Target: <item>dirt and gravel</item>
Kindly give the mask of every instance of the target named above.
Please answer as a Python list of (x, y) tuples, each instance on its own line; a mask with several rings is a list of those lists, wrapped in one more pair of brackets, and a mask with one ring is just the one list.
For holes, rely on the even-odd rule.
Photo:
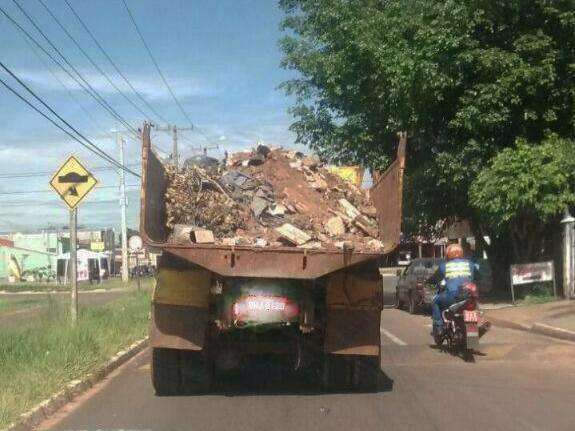
[(369, 200), (369, 192), (330, 172), (317, 156), (303, 154), (279, 148), (273, 149), (266, 146), (260, 146), (254, 150), (227, 155), (221, 163), (215, 163), (214, 159), (200, 158), (187, 162), (182, 169), (178, 170), (171, 166), (167, 167), (169, 185), (166, 193), (167, 225), (174, 233), (171, 238), (172, 242), (193, 241), (193, 231), (200, 230), (212, 231), (215, 243), (262, 246), (275, 246), (290, 245), (308, 248), (342, 248), (349, 247), (357, 250), (378, 252), (383, 245), (378, 239), (378, 230), (374, 209)]

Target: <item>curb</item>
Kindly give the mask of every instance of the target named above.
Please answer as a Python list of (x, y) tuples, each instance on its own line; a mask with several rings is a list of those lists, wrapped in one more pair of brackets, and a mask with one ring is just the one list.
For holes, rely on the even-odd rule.
[(539, 323), (534, 323), (531, 329), (532, 332), (534, 332), (552, 337), (569, 341), (575, 341), (575, 332), (568, 330)]
[(127, 348), (116, 353), (106, 364), (79, 380), (74, 380), (68, 383), (64, 389), (38, 404), (30, 410), (23, 414), (13, 423), (2, 431), (30, 431), (39, 424), (75, 398), (89, 389), (102, 380), (113, 371), (143, 350), (148, 345), (148, 336), (134, 343)]
[(520, 331), (531, 332), (532, 327), (531, 326), (515, 322), (503, 319), (494, 318), (488, 315), (484, 318), (490, 321), (493, 325), (509, 329), (519, 330)]
[(575, 332), (561, 328), (552, 326), (537, 322), (531, 325), (532, 326), (502, 319), (494, 318), (487, 316), (486, 320), (490, 321), (493, 325), (504, 328), (511, 329), (543, 335), (558, 339), (575, 342)]

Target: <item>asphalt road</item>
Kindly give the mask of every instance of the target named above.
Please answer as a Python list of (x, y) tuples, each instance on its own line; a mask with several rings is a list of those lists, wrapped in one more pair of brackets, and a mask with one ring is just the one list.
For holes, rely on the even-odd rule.
[(241, 386), (235, 384), (215, 395), (178, 397), (155, 397), (149, 379), (149, 349), (143, 352), (119, 369), (103, 382), (40, 427), (45, 430), (218, 430), (231, 429), (235, 431), (340, 430), (566, 430), (573, 430), (575, 422), (575, 344), (512, 330), (495, 328), (483, 338), (482, 356), (478, 356), (475, 363), (465, 363), (459, 358), (432, 348), (428, 316), (412, 316), (403, 311), (385, 309), (382, 318), (382, 369), (386, 384), (376, 393), (346, 393), (326, 394), (310, 388), (309, 382), (280, 375), (271, 378), (271, 384), (260, 384), (272, 375), (265, 367), (255, 368)]

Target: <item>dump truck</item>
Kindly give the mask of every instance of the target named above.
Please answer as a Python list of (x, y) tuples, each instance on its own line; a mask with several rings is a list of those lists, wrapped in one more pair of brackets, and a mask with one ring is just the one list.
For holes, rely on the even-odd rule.
[(142, 133), (142, 175), (140, 233), (148, 249), (161, 253), (158, 263), (155, 286), (152, 295), (149, 341), (152, 350), (151, 377), (157, 395), (209, 392), (216, 375), (223, 371), (238, 369), (251, 355), (276, 355), (295, 369), (317, 368), (318, 382), (326, 386), (367, 388), (377, 383), (380, 372), (380, 319), (383, 306), (382, 283), (379, 268), (381, 258), (394, 252), (399, 246), (406, 137), (400, 136), (396, 159), (385, 171), (377, 174), (369, 195), (377, 211), (380, 241), (385, 245), (380, 253), (357, 251), (351, 248), (337, 249), (311, 249), (285, 246), (269, 247), (212, 244), (174, 243), (169, 241), (169, 230), (166, 226), (166, 206), (165, 193), (168, 185), (165, 166), (153, 149), (150, 137), (150, 124), (145, 124)]

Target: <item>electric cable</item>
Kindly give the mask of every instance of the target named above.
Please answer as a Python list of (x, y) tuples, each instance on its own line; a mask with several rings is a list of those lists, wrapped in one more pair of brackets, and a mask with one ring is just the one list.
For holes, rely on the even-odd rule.
[(76, 11), (73, 7), (68, 0), (64, 0), (68, 7), (95, 44), (110, 63), (119, 76), (121, 76), (137, 98), (142, 101), (151, 112), (159, 119), (165, 123), (169, 123), (162, 115), (158, 113), (154, 107), (137, 91), (130, 81), (120, 69), (111, 57), (103, 47), (93, 33), (89, 28), (81, 17)]
[(174, 101), (179, 108), (182, 113), (189, 123), (191, 128), (195, 128), (189, 116), (179, 101), (161, 70), (158, 63), (154, 57), (150, 48), (145, 40), (141, 31), (135, 19), (126, 2), (126, 0), (122, 0), (128, 14), (132, 23), (150, 58), (162, 80), (172, 97)]

